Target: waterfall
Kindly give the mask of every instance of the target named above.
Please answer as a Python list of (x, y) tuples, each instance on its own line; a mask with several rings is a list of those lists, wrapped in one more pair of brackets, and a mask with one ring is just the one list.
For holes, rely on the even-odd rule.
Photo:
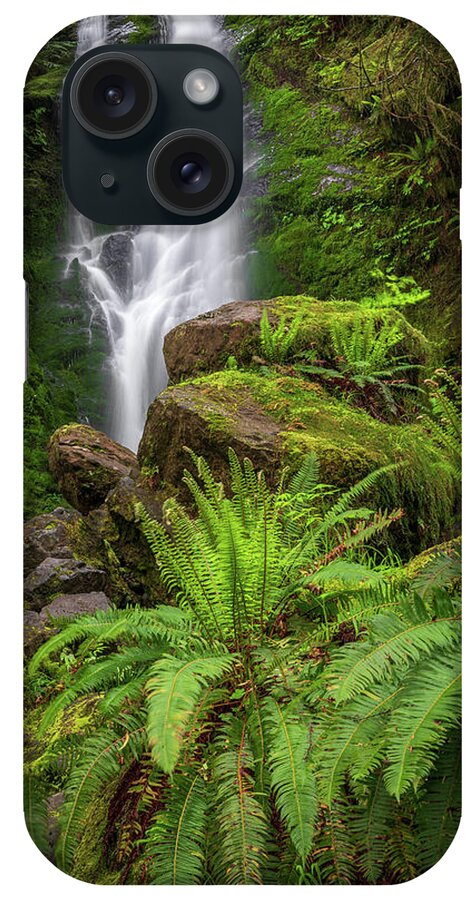
[[(68, 265), (77, 258), (88, 294), (92, 318), (99, 316), (107, 331), (109, 346), (107, 374), (108, 421), (101, 424), (114, 439), (136, 451), (149, 404), (168, 383), (162, 348), (165, 334), (179, 323), (215, 308), (228, 301), (248, 298), (246, 278), (246, 254), (242, 249), (241, 223), (244, 204), (239, 197), (232, 208), (214, 222), (199, 225), (161, 226), (116, 229), (110, 234), (97, 234), (94, 224), (75, 211), (72, 215), (71, 244), (67, 256)], [(226, 53), (225, 38), (216, 18), (212, 16), (167, 17), (166, 38), (167, 42), (204, 44)], [(108, 40), (106, 16), (81, 22), (78, 35), (78, 54)]]

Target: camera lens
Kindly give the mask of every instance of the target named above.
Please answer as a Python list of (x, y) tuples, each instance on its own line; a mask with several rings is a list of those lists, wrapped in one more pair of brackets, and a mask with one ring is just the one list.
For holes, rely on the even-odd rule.
[(104, 94), (104, 98), (107, 104), (112, 105), (117, 105), (121, 103), (124, 97), (124, 93), (122, 89), (116, 86), (107, 88)]
[(184, 184), (189, 185), (199, 184), (203, 171), (201, 166), (195, 162), (187, 162), (180, 168), (180, 177), (184, 183)]
[(168, 135), (159, 142), (150, 155), (147, 168), (147, 175), (149, 187), (156, 200), (165, 208), (175, 213), (186, 216), (202, 215), (215, 209), (223, 202), (231, 190), (234, 179), (234, 165), (230, 152), (224, 143), (215, 135), (195, 129), (185, 129)]
[(89, 59), (76, 73), (72, 82), (70, 96), (72, 109), (80, 124), (91, 133), (99, 137), (110, 139), (124, 138), (137, 133), (149, 122), (155, 110), (157, 102), (157, 89), (154, 77), (146, 65), (131, 54), (116, 52), (98, 53)]

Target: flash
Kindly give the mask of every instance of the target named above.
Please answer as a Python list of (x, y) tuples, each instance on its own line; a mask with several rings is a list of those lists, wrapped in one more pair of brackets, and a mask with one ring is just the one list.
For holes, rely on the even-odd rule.
[(195, 69), (188, 73), (185, 78), (183, 84), (183, 89), (186, 97), (195, 104), (202, 105), (211, 103), (216, 97), (219, 91), (219, 82), (214, 73), (206, 69)]

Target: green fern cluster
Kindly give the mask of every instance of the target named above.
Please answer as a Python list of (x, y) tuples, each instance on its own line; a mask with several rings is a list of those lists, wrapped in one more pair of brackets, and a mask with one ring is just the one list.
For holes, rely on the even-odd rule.
[(264, 310), (260, 321), (260, 339), (261, 353), (266, 360), (271, 363), (284, 363), (293, 351), (302, 321), (302, 316), (296, 316), (291, 322), (287, 322), (285, 317), (281, 316), (277, 325), (273, 328), (270, 323), (266, 310)]
[[(461, 708), (460, 597), (453, 587), (460, 574), (459, 560), (439, 553), (409, 587), (391, 586), (385, 597), (380, 594), (381, 609), (369, 619), (364, 608), (365, 629), (360, 640), (333, 651), (317, 694), (322, 711), (317, 725), (321, 737), (314, 752), (320, 793), (330, 810), (350, 801), (349, 822), (354, 837), (354, 880), (361, 871), (370, 882), (377, 882), (386, 876), (396, 880), (406, 880), (436, 864), (451, 842), (459, 820), (459, 725)], [(396, 837), (402, 826), (402, 817), (410, 827), (411, 839), (404, 854), (396, 850)], [(361, 611), (350, 608), (346, 612), (357, 617), (353, 620), (362, 623)], [(379, 600), (379, 592), (371, 591), (371, 600)]]
[[(377, 314), (364, 312), (351, 323), (336, 319), (330, 326), (330, 336), (334, 360), (334, 367), (312, 361), (313, 352), (305, 351), (300, 355), (304, 362), (297, 362), (296, 369), (310, 376), (318, 376), (335, 383), (348, 395), (361, 396), (370, 412), (378, 414), (380, 405), (395, 417), (399, 412), (393, 395), (405, 391), (418, 391), (418, 387), (410, 383), (406, 378), (420, 368), (405, 357), (395, 355), (395, 349), (402, 340), (402, 334), (398, 324), (389, 319), (381, 319)], [(374, 393), (378, 399), (377, 407), (372, 401)]]
[[(29, 766), (27, 781), (31, 830), (40, 847), (45, 845), (44, 785), (51, 779), (64, 788), (55, 861), (65, 872), (105, 883), (202, 884), (322, 883), (402, 879), (395, 840), (406, 837), (395, 821), (416, 815), (426, 802), (433, 825), (442, 821), (439, 853), (454, 824), (455, 812), (449, 813), (438, 782), (457, 722), (456, 657), (459, 612), (454, 593), (455, 571), (433, 578), (431, 591), (368, 567), (357, 551), (400, 513), (378, 514), (356, 503), (386, 471), (374, 473), (335, 500), (319, 482), (316, 461), (311, 455), (297, 474), (271, 493), (261, 474), (230, 452), (231, 493), (228, 497), (203, 460), (192, 454), (200, 479), (184, 474), (197, 511), (193, 519), (176, 500), (165, 503), (163, 524), (153, 521), (140, 506), (137, 512), (163, 578), (179, 607), (114, 610), (80, 618), (62, 629), (38, 650), (30, 665), (30, 677), (69, 647), (76, 658), (45, 710), (38, 736), (52, 739), (42, 766)], [(94, 724), (70, 742), (51, 738), (58, 716), (85, 695), (95, 703)], [(334, 639), (342, 621), (352, 622), (356, 641), (339, 650)], [(90, 871), (81, 858), (85, 834), (99, 870)], [(393, 835), (385, 854), (377, 854), (379, 830)], [(415, 867), (424, 870), (431, 851), (415, 851)]]
[(421, 421), (434, 442), (443, 452), (453, 470), (457, 473), (461, 472), (462, 434), (461, 408), (462, 404), (462, 390), (456, 379), (443, 369), (439, 369), (434, 374), (433, 379), (426, 382), (429, 389), (430, 413), (422, 416)]

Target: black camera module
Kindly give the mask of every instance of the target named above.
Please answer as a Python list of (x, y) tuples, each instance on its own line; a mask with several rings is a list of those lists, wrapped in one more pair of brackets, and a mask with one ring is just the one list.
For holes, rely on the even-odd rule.
[(109, 44), (92, 48), (74, 62), (64, 81), (61, 116), (63, 173), (65, 187), (73, 206), (89, 219), (108, 226), (205, 224), (223, 214), (238, 197), (242, 180), (243, 156), (243, 112), (241, 83), (237, 72), (228, 59), (212, 48), (199, 45), (158, 43), (149, 45)]
[(234, 166), (232, 157), (227, 147), (216, 135), (196, 129), (184, 129), (167, 135), (154, 148), (148, 160), (147, 171), (148, 184), (151, 192), (160, 205), (169, 211), (185, 216), (196, 216), (213, 211), (222, 204), (230, 192), (234, 179)]
[(149, 68), (139, 59), (128, 53), (112, 52), (93, 57), (77, 70), (71, 85), (70, 96), (72, 110), (76, 118), (85, 129), (96, 136), (108, 139), (122, 139), (138, 133), (150, 120), (154, 113), (157, 103), (157, 88), (155, 80)]

